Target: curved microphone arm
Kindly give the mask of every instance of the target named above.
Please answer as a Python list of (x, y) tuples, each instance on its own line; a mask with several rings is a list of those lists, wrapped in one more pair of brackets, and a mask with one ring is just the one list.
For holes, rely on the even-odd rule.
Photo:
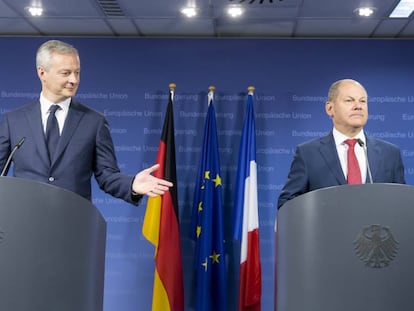
[(21, 147), (25, 140), (25, 137), (22, 137), (16, 145), (15, 145), (7, 159), (6, 163), (0, 175), (1, 177), (6, 176), (10, 167), (11, 161), (14, 154), (17, 150), (18, 149)]

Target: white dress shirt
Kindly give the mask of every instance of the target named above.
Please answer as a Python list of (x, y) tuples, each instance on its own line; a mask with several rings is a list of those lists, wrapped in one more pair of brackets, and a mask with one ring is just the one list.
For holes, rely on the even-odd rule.
[(71, 101), (71, 97), (61, 102), (57, 103), (53, 103), (51, 102), (42, 95), (44, 94), (40, 94), (40, 99), (41, 111), (42, 121), (44, 133), (46, 133), (46, 129), (47, 121), (49, 114), (49, 110), (50, 106), (54, 104), (58, 104), (59, 105), (61, 109), (58, 109), (55, 114), (59, 127), (59, 132), (61, 135), (63, 128), (64, 124), (67, 116), (69, 107)]
[[(347, 174), (347, 155), (348, 145), (344, 141), (348, 139), (361, 139), (366, 147), (366, 142), (365, 135), (362, 129), (356, 136), (352, 137), (348, 137), (338, 131), (334, 127), (333, 131), (333, 135), (335, 142), (336, 148), (341, 165), (345, 178), (346, 180)], [(364, 149), (357, 143), (354, 148), (355, 152), (357, 158), (361, 173), (362, 183), (366, 183), (367, 171), (367, 166), (366, 162)]]

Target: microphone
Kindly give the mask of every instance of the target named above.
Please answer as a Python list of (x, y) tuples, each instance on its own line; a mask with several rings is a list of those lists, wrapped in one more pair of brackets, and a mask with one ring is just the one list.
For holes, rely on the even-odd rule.
[(16, 145), (15, 145), (7, 159), (6, 163), (0, 175), (2, 177), (7, 175), (11, 162), (13, 156), (16, 151), (21, 147), (25, 140), (25, 137), (22, 137)]
[(367, 149), (364, 143), (361, 139), (358, 138), (357, 141), (359, 145), (363, 148), (365, 156), (367, 169), (369, 182), (370, 183), (372, 184), (373, 182), (372, 176), (368, 159)]

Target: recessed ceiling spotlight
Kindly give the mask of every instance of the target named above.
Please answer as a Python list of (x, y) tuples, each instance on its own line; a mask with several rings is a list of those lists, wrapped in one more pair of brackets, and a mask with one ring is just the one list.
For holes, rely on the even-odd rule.
[(236, 6), (232, 6), (228, 8), (227, 12), (232, 18), (236, 18), (242, 15), (243, 13), (243, 9), (240, 7)]
[(40, 16), (43, 14), (43, 8), (41, 7), (29, 6), (31, 7), (27, 7), (26, 9), (29, 13), (30, 15), (35, 17)]
[(371, 7), (361, 7), (359, 8), (358, 8), (354, 11), (358, 16), (367, 17), (372, 16), (375, 10), (375, 8)]
[(185, 8), (181, 9), (181, 13), (188, 17), (189, 18), (195, 17), (197, 15), (197, 11), (195, 7), (183, 7)]

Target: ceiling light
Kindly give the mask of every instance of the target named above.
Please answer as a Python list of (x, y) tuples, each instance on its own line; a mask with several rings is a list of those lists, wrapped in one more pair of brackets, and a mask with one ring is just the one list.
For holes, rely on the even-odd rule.
[(392, 18), (408, 18), (412, 13), (414, 9), (414, 0), (401, 0), (397, 5), (392, 12), (389, 17)]
[(234, 18), (241, 16), (243, 13), (243, 11), (241, 7), (233, 6), (231, 7), (229, 7), (227, 12), (228, 12), (229, 15)]
[(27, 7), (26, 9), (32, 17), (33, 16), (41, 16), (43, 13), (43, 8), (39, 7), (31, 6), (33, 7)]
[(374, 8), (370, 7), (359, 7), (361, 8), (357, 8), (354, 12), (355, 12), (359, 15), (357, 16), (367, 17), (371, 16), (374, 12)]
[(181, 11), (181, 13), (190, 18), (191, 18), (197, 15), (197, 12), (195, 7), (184, 7)]

